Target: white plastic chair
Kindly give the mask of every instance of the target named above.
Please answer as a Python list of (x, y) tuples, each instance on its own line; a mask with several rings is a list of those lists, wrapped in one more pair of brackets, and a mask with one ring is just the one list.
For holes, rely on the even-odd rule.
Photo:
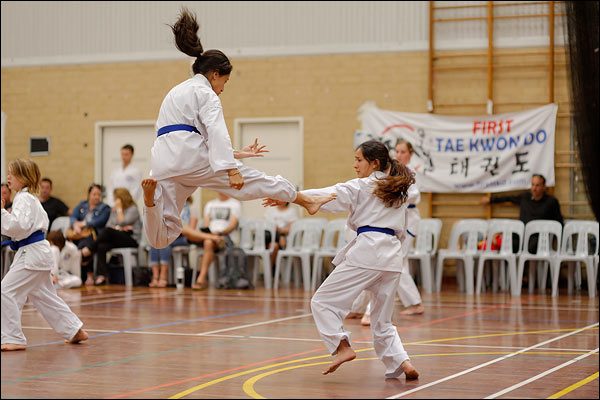
[(106, 253), (107, 260), (109, 260), (112, 255), (121, 255), (123, 262), (124, 272), (125, 286), (129, 287), (133, 286), (133, 270), (134, 264), (139, 267), (138, 259), (139, 247), (126, 247), (124, 248), (114, 248)]
[(58, 230), (62, 231), (62, 232), (64, 236), (66, 232), (70, 225), (70, 218), (67, 216), (60, 216), (62, 217), (57, 217), (52, 223), (50, 227), (49, 231), (54, 231)]
[(433, 289), (433, 269), (432, 258), (436, 256), (442, 225), (442, 220), (435, 218), (427, 218), (419, 220), (417, 229), (417, 233), (414, 246), (407, 255), (408, 260), (419, 260), (423, 288), (426, 293), (431, 293)]
[[(453, 259), (462, 260), (463, 265), (462, 269), (457, 268), (457, 273), (456, 277), (461, 291), (466, 290), (467, 294), (474, 294), (474, 266), (475, 260), (481, 253), (477, 246), (479, 241), (484, 238), (487, 231), (488, 221), (481, 219), (464, 219), (456, 222), (452, 227), (448, 244), (448, 248), (438, 250), (436, 271), (435, 275), (436, 281), (436, 291), (440, 293), (443, 273), (443, 262), (447, 259)], [(461, 237), (463, 245), (461, 249)]]
[[(486, 250), (482, 252), (479, 258), (477, 272), (476, 294), (481, 293), (483, 278), (484, 265), (486, 261), (493, 260), (506, 261), (508, 266), (508, 274), (510, 285), (512, 295), (520, 295), (521, 284), (517, 285), (517, 257), (520, 255), (523, 245), (525, 225), (522, 221), (513, 219), (492, 219), (489, 223), (486, 240)], [(493, 239), (498, 234), (502, 234), (502, 242), (499, 251), (491, 250)], [(513, 252), (513, 233), (517, 234), (519, 242), (517, 252)], [(501, 286), (504, 281), (501, 277)]]
[[(208, 273), (208, 279), (209, 285), (214, 287), (217, 282), (218, 278), (218, 273), (220, 268), (224, 267), (225, 263), (225, 250), (221, 250), (215, 253), (215, 257), (209, 266)], [(192, 283), (193, 285), (196, 281), (198, 273), (198, 267), (200, 264), (200, 259), (204, 254), (204, 250), (202, 245), (197, 245), (193, 244), (189, 246), (189, 254), (190, 266), (193, 272), (192, 277)]]
[[(517, 285), (522, 285), (525, 263), (529, 260), (529, 293), (533, 293), (536, 279), (536, 268), (537, 270), (537, 280), (540, 292), (545, 291), (548, 268), (554, 261), (560, 249), (562, 234), (562, 226), (559, 221), (549, 220), (534, 220), (529, 222), (525, 226), (525, 230), (523, 246), (523, 251), (519, 257), (518, 261), (517, 276)], [(538, 235), (537, 250), (535, 254), (530, 253), (528, 244), (531, 237), (534, 233)], [(552, 245), (555, 239), (558, 247), (554, 250)], [(521, 291), (519, 288), (519, 295)]]
[(324, 259), (328, 257), (334, 257), (343, 246), (347, 243), (345, 234), (346, 226), (346, 219), (344, 218), (330, 220), (325, 227), (324, 233), (323, 244), (314, 254), (313, 265), (313, 271), (311, 286), (312, 291), (316, 290), (317, 286), (317, 281), (320, 281)]
[(289, 283), (293, 258), (298, 258), (301, 263), (303, 286), (305, 291), (311, 291), (311, 265), (310, 258), (320, 247), (322, 234), (328, 220), (322, 218), (302, 218), (292, 223), (288, 237), (287, 248), (279, 251), (277, 255), (274, 288), (278, 289), (282, 265), (285, 258), (284, 282)]
[[(253, 282), (255, 286), (258, 278), (260, 260), (262, 260), (265, 289), (272, 289), (272, 273), (271, 256), (274, 249), (276, 237), (276, 225), (272, 222), (264, 220), (246, 220), (240, 223), (240, 247), (243, 249), (247, 256), (253, 258)], [(267, 246), (265, 234), (265, 230), (271, 233), (271, 241)]]
[[(560, 254), (557, 255), (553, 266), (552, 281), (552, 296), (558, 296), (558, 284), (560, 267), (563, 262), (583, 262), (586, 266), (588, 285), (588, 294), (590, 298), (595, 298), (596, 273), (595, 258), (598, 254), (599, 242), (599, 223), (595, 221), (578, 221), (574, 220), (566, 223), (564, 227)], [(588, 240), (590, 235), (595, 237), (596, 243), (595, 249), (591, 252), (588, 246)], [(577, 235), (576, 245), (574, 250), (569, 250), (569, 243), (573, 240), (575, 235)], [(572, 274), (569, 272), (569, 287), (572, 288)]]

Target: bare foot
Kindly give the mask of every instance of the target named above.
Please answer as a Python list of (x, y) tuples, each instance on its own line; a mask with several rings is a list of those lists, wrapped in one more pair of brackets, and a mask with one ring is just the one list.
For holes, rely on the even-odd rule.
[(421, 304), (416, 304), (418, 305), (413, 305), (408, 307), (400, 312), (401, 315), (419, 315), (424, 313), (424, 306)]
[(328, 367), (328, 368), (321, 373), (326, 376), (327, 374), (332, 373), (344, 363), (352, 360), (356, 358), (356, 354), (349, 344), (347, 340), (343, 339), (338, 347), (337, 352), (333, 361)]
[(75, 344), (79, 343), (88, 339), (88, 335), (86, 331), (82, 329), (79, 329), (75, 336), (69, 340), (65, 340), (65, 342), (71, 344)]
[(327, 196), (307, 196), (299, 193), (294, 203), (299, 205), (303, 207), (307, 210), (310, 215), (313, 215), (318, 212), (321, 207), (328, 202), (336, 199), (336, 194), (331, 194)]
[(419, 375), (418, 371), (417, 371), (408, 359), (401, 364), (401, 368), (402, 368), (407, 380), (414, 380), (418, 379)]
[(1, 345), (1, 351), (14, 351), (25, 350), (26, 348), (26, 346), (21, 344), (17, 344), (7, 343)]
[(146, 207), (154, 207), (154, 194), (156, 187), (157, 183), (156, 179), (148, 178), (143, 180), (141, 184), (143, 190), (144, 203)]
[(364, 314), (361, 320), (361, 325), (365, 326), (369, 326), (371, 325), (370, 314)]
[(354, 312), (350, 312), (346, 317), (346, 319), (358, 319), (362, 317), (363, 315), (363, 313)]

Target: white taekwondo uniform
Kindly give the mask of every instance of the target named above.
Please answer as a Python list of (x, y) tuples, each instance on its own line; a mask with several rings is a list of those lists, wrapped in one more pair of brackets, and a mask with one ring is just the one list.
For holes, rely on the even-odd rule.
[[(410, 273), (409, 266), (409, 260), (405, 256), (403, 273), (400, 278), (399, 284), (397, 292), (400, 299), (404, 307), (421, 304), (422, 300), (419, 291)], [(421, 218), (419, 210), (416, 206), (420, 201), (420, 192), (411, 200), (406, 211), (406, 229), (408, 234), (405, 239), (405, 244), (409, 250), (412, 246), (412, 243), (417, 232), (418, 224)], [(365, 291), (360, 294), (353, 303), (351, 308), (351, 312), (370, 315), (371, 303), (370, 305), (371, 298), (370, 293)]]
[[(343, 321), (348, 313), (355, 298), (364, 290), (371, 292), (373, 297), (371, 324), (375, 351), (386, 367), (386, 377), (391, 378), (402, 374), (401, 364), (409, 358), (403, 346), (397, 331), (391, 320), (393, 311), (395, 292), (404, 267), (404, 257), (407, 251), (404, 241), (406, 225), (405, 216), (408, 202), (398, 208), (388, 207), (373, 193), (377, 180), (386, 177), (385, 173), (377, 171), (365, 178), (358, 178), (326, 188), (306, 190), (301, 193), (309, 195), (325, 195), (336, 192), (336, 199), (322, 206), (321, 210), (333, 212), (349, 211), (348, 227), (354, 231), (363, 226), (392, 229), (396, 235), (371, 231), (360, 233), (344, 247), (339, 252), (332, 262), (336, 267), (315, 293), (311, 301), (312, 312), (318, 329), (330, 353), (335, 354), (341, 340), (347, 339), (350, 344), (350, 332), (344, 329)], [(409, 201), (413, 201), (419, 192), (413, 184), (409, 190)]]
[[(49, 242), (44, 239), (21, 247), (17, 251), (9, 271), (1, 281), (1, 344), (26, 344), (26, 340), (21, 327), (21, 311), (28, 298), (52, 328), (63, 337), (68, 340), (72, 339), (83, 324), (58, 295), (51, 281), (50, 272), (54, 262)], [(23, 240), (38, 231), (45, 232), (48, 226), (48, 217), (39, 200), (24, 188), (15, 196), (10, 214), (2, 208), (1, 215), (1, 233), (12, 238), (13, 241)]]
[[(159, 181), (154, 198), (155, 207), (144, 207), (144, 228), (151, 247), (164, 248), (178, 237), (182, 229), (180, 213), (187, 198), (199, 187), (213, 189), (240, 200), (249, 200), (269, 197), (288, 202), (294, 202), (297, 194), (295, 186), (282, 176), (268, 176), (262, 172), (245, 166), (234, 158), (232, 145), (225, 122), (220, 100), (207, 79), (200, 73), (176, 86), (168, 93), (162, 103), (156, 125), (157, 131), (173, 125), (185, 125), (195, 128), (196, 132), (183, 129), (172, 131), (157, 137), (151, 151), (151, 176)], [(244, 180), (244, 185), (240, 191), (230, 187), (227, 169), (238, 168)]]
[(54, 264), (51, 273), (58, 278), (57, 287), (65, 289), (79, 287), (82, 285), (81, 274), (81, 253), (75, 244), (67, 240), (62, 250), (60, 250), (56, 245), (51, 245), (51, 248), (54, 259)]

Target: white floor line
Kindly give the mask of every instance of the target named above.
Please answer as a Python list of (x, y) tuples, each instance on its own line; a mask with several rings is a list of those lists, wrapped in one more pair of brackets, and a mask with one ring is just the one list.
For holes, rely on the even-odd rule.
[[(67, 303), (70, 307), (85, 306), (101, 304), (120, 302), (136, 300), (141, 300), (149, 298), (156, 298), (156, 295), (145, 294), (145, 295), (126, 297), (114, 299), (102, 300), (90, 302), (72, 303)], [(32, 306), (31, 308), (25, 309), (24, 308), (23, 313), (27, 312), (29, 313), (38, 311)], [(161, 296), (161, 298), (173, 296), (176, 293), (170, 294), (166, 293), (165, 295)]]
[(598, 347), (596, 349), (584, 354), (564, 363), (546, 371), (528, 379), (498, 392), (488, 396), (484, 399), (494, 399), (500, 396), (505, 394), (539, 379), (556, 371), (574, 363), (587, 357), (598, 352)]
[[(464, 344), (466, 345), (457, 344), (425, 343), (404, 343), (404, 345), (427, 346), (453, 347), (474, 348), (502, 349), (511, 350), (516, 350), (523, 349), (523, 347), (515, 346), (502, 346), (480, 345), (472, 345)], [(564, 352), (587, 352), (591, 350), (587, 349), (583, 349), (561, 348), (552, 348), (542, 347), (537, 350)]]
[(303, 318), (310, 316), (312, 316), (312, 313), (305, 314), (294, 316), (282, 318), (271, 320), (250, 324), (242, 325), (234, 327), (227, 328), (206, 332), (196, 334), (196, 336), (204, 336), (228, 331), (242, 329), (250, 327), (265, 325), (294, 319)]
[(255, 336), (246, 336), (246, 338), (252, 339), (256, 339), (277, 340), (298, 341), (320, 342), (323, 341), (320, 339), (313, 339), (299, 338), (279, 337), (275, 337)]
[(547, 344), (592, 328), (597, 326), (600, 324), (596, 323), (566, 334), (564, 334), (558, 337), (544, 341), (532, 346), (523, 349), (478, 365), (463, 371), (424, 385), (398, 394), (393, 396), (388, 397), (388, 399), (395, 399), (406, 396), (413, 393), (447, 381), (474, 371), (504, 360), (514, 356), (536, 348), (541, 347)]

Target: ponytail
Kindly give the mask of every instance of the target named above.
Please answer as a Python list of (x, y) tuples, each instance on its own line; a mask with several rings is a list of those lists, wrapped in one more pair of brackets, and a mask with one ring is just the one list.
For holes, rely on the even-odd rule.
[(372, 192), (388, 207), (393, 207), (397, 208), (406, 202), (408, 195), (408, 188), (415, 183), (414, 174), (410, 169), (390, 157), (387, 147), (381, 142), (374, 140), (370, 140), (358, 146), (361, 150), (364, 158), (370, 162), (377, 160), (379, 161), (380, 171), (384, 172), (389, 169), (388, 175), (384, 178), (377, 181), (375, 190)]
[(218, 72), (221, 76), (230, 74), (232, 70), (232, 66), (226, 55), (219, 50), (210, 50), (204, 51), (200, 39), (197, 34), (199, 27), (195, 15), (185, 8), (183, 8), (180, 16), (176, 23), (170, 27), (175, 37), (176, 47), (181, 51), (189, 56), (196, 58), (192, 68), (194, 73), (205, 75), (210, 72), (214, 71)]

